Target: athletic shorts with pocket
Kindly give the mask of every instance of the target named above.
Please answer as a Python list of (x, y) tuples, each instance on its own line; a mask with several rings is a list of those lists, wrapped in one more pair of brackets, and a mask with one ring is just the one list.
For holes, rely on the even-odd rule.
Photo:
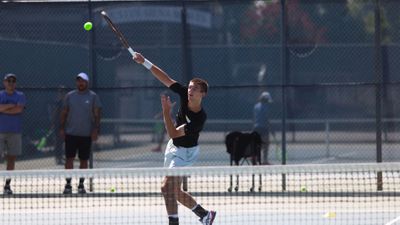
[(19, 133), (0, 133), (0, 155), (4, 153), (5, 155), (9, 155), (16, 156), (21, 155), (22, 151), (22, 135)]

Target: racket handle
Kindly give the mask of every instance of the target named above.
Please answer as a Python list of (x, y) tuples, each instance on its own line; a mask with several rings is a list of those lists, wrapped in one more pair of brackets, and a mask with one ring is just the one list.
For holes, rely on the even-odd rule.
[(129, 46), (128, 50), (133, 57), (135, 57), (136, 56), (136, 52), (130, 47)]

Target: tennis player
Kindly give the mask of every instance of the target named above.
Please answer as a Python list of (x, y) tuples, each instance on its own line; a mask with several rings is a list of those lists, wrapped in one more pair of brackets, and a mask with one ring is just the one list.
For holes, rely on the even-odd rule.
[[(153, 64), (138, 52), (133, 58), (137, 63), (141, 64), (151, 71), (157, 79), (171, 90), (180, 96), (180, 106), (176, 120), (176, 126), (174, 125), (171, 113), (172, 104), (169, 97), (165, 95), (161, 95), (161, 100), (165, 127), (170, 138), (165, 151), (164, 166), (169, 168), (191, 166), (196, 160), (199, 153), (198, 139), (200, 131), (202, 130), (207, 117), (205, 112), (202, 107), (202, 98), (206, 96), (208, 89), (208, 83), (204, 80), (197, 78), (192, 79), (187, 87), (170, 78), (168, 74)], [(178, 208), (177, 202), (192, 210), (198, 217), (201, 223), (205, 225), (212, 225), (216, 215), (216, 211), (210, 211), (206, 210), (199, 204), (194, 199), (190, 194), (182, 190), (182, 183), (183, 177), (166, 176), (163, 181), (161, 190), (164, 197), (169, 220), (169, 225), (179, 225)]]

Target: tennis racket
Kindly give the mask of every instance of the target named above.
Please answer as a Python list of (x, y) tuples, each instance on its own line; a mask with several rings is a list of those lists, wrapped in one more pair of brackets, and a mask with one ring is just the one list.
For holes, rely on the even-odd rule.
[(51, 130), (49, 131), (41, 138), (40, 139), (37, 145), (36, 144), (36, 148), (39, 150), (41, 150), (47, 145), (47, 141), (50, 136), (53, 132), (55, 130)]
[(111, 20), (105, 11), (101, 11), (101, 14), (108, 24), (109, 26), (117, 36), (125, 48), (129, 51), (132, 56), (135, 56), (136, 54), (136, 53), (130, 46), (128, 42), (124, 36), (121, 32), (115, 25)]

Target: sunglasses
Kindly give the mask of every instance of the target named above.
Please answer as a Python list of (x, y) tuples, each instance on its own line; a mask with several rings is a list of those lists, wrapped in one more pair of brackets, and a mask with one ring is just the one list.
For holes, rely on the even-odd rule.
[(16, 83), (16, 80), (12, 79), (7, 79), (6, 81), (9, 83)]

